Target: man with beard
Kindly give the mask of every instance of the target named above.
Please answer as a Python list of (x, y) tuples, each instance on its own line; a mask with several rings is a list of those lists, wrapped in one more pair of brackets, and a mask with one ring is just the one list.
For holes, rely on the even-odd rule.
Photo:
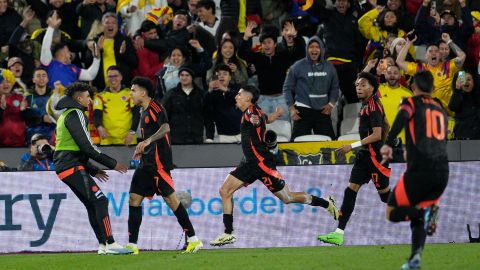
[[(453, 91), (452, 82), (455, 73), (462, 68), (464, 62), (466, 57), (465, 53), (451, 40), (449, 34), (443, 32), (442, 36), (442, 40), (445, 41), (456, 56), (456, 58), (442, 62), (441, 60), (438, 43), (427, 45), (425, 58), (428, 63), (423, 63), (409, 62), (405, 60), (408, 50), (416, 40), (417, 36), (412, 40), (407, 37), (407, 43), (400, 52), (396, 60), (397, 65), (405, 72), (405, 74), (413, 76), (419, 71), (426, 70), (430, 71), (434, 78), (434, 89), (432, 93), (432, 97), (437, 98), (441, 101), (444, 108), (447, 108)], [(452, 115), (451, 111), (446, 109), (448, 114)]]
[[(398, 106), (404, 97), (411, 97), (413, 93), (399, 83), (401, 77), (399, 67), (395, 65), (391, 65), (387, 67), (385, 75), (386, 82), (379, 85), (379, 96), (384, 107), (386, 116), (389, 123), (393, 123), (397, 114), (398, 110)], [(403, 130), (399, 136), (405, 143), (405, 134)]]

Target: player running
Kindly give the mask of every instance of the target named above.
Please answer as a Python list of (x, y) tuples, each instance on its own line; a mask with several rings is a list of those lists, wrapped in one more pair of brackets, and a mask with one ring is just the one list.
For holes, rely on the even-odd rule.
[(393, 140), (404, 127), (406, 132), (407, 168), (394, 189), (388, 201), (386, 212), (387, 219), (393, 222), (410, 221), (412, 233), (412, 246), (411, 255), (406, 263), (402, 265), (401, 269), (418, 269), (421, 265), (421, 255), (427, 235), (432, 235), (436, 229), (438, 214), (438, 203), (447, 185), (449, 173), (448, 161), (446, 147), (446, 140), (447, 116), (439, 101), (431, 97), (434, 86), (434, 79), (429, 71), (420, 71), (414, 75), (412, 86), (414, 96), (403, 100), (386, 143), (381, 149), (384, 163), (392, 158), (392, 150)]
[(362, 72), (358, 74), (355, 84), (358, 98), (362, 101), (362, 107), (360, 111), (360, 118), (359, 131), (361, 140), (351, 144), (343, 146), (335, 151), (344, 154), (345, 154), (356, 148), (360, 148), (356, 155), (354, 165), (351, 172), (348, 188), (345, 188), (343, 202), (340, 211), (340, 215), (337, 229), (333, 232), (328, 234), (318, 236), (318, 240), (327, 243), (338, 245), (343, 245), (344, 241), (344, 230), (354, 209), (358, 192), (362, 185), (367, 184), (371, 179), (375, 185), (382, 202), (386, 203), (388, 199), (390, 192), (389, 184), (390, 170), (387, 165), (381, 165), (381, 156), (379, 151), (386, 137), (389, 127), (383, 107), (377, 95), (378, 85), (377, 79), (371, 73)]
[(242, 187), (251, 184), (258, 179), (277, 197), (283, 202), (287, 204), (292, 203), (299, 203), (326, 208), (336, 221), (338, 217), (338, 210), (331, 196), (327, 200), (302, 192), (294, 192), (290, 191), (283, 178), (277, 170), (273, 155), (268, 149), (265, 141), (266, 123), (271, 123), (284, 113), (280, 110), (272, 114), (267, 117), (256, 104), (259, 97), (259, 90), (252, 86), (244, 86), (239, 92), (236, 97), (236, 105), (243, 113), (241, 124), (241, 136), (242, 148), (244, 155), (244, 159), (237, 168), (228, 175), (219, 191), (222, 199), (223, 207), (223, 222), (225, 226), (225, 232), (209, 243), (216, 247), (233, 243), (237, 240), (233, 234), (233, 194)]
[(90, 158), (111, 169), (114, 169), (121, 173), (127, 172), (127, 167), (105, 154), (101, 153), (99, 149), (92, 143), (88, 130), (88, 121), (86, 118), (85, 113), (91, 101), (89, 92), (93, 89), (88, 85), (83, 83), (74, 83), (65, 88), (65, 96), (60, 99), (56, 106), (55, 110), (65, 110), (58, 119), (56, 130), (56, 146), (54, 156), (54, 161), (56, 172), (59, 178), (67, 185), (86, 207), (90, 224), (99, 243), (98, 254), (125, 254), (132, 253), (114, 241), (108, 211), (108, 200), (91, 176), (95, 176), (99, 181), (107, 181), (109, 177), (105, 171), (99, 169), (89, 162)]
[(129, 214), (128, 224), (129, 238), (129, 244), (125, 247), (132, 250), (134, 254), (138, 254), (139, 250), (137, 245), (139, 230), (142, 220), (142, 208), (141, 203), (145, 197), (151, 198), (156, 194), (162, 196), (167, 204), (176, 216), (179, 223), (188, 236), (188, 244), (185, 253), (194, 253), (203, 247), (202, 241), (195, 236), (195, 232), (188, 215), (187, 211), (177, 198), (175, 194), (174, 184), (169, 171), (173, 169), (172, 156), (169, 134), (170, 128), (165, 110), (161, 104), (153, 100), (154, 90), (150, 79), (143, 77), (137, 77), (132, 80), (131, 94), (134, 104), (143, 108), (140, 121), (140, 124), (143, 141), (138, 144), (134, 153), (134, 159), (140, 159), (140, 167), (135, 170), (130, 187)]

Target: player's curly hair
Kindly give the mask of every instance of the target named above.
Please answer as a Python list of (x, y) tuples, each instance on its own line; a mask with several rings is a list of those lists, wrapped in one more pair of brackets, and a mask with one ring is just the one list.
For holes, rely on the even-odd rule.
[(92, 92), (92, 90), (91, 86), (85, 83), (77, 82), (70, 84), (65, 90), (65, 95), (71, 97), (73, 97), (75, 93), (80, 92), (84, 92), (88, 91)]

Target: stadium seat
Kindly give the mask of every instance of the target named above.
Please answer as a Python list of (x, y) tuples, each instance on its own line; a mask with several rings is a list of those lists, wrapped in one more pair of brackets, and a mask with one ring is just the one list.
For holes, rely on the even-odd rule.
[(354, 103), (345, 105), (343, 108), (343, 119), (341, 123), (340, 130), (340, 135), (355, 134), (359, 133), (358, 132), (359, 122), (359, 118), (358, 114), (360, 110), (361, 106), (361, 105), (360, 101), (359, 103)]
[(348, 134), (340, 136), (337, 140), (340, 141), (347, 141), (356, 140), (360, 140), (360, 136), (357, 132), (357, 134), (353, 134), (352, 132), (352, 134)]
[(271, 130), (275, 132), (277, 135), (277, 142), (289, 142), (291, 137), (292, 131), (291, 124), (289, 121), (283, 120), (277, 120), (270, 124), (267, 124), (267, 130)]
[(297, 137), (294, 140), (294, 142), (301, 142), (318, 141), (331, 141), (331, 139), (329, 136), (321, 135), (305, 135)]

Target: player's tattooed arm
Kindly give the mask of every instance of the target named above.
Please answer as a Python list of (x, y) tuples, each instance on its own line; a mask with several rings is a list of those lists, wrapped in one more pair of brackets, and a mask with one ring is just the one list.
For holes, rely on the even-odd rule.
[(165, 136), (165, 134), (169, 132), (170, 130), (169, 124), (167, 123), (165, 123), (160, 126), (160, 127), (157, 131), (157, 132), (153, 134), (153, 135), (148, 138), (149, 142), (150, 143), (154, 142), (158, 140), (159, 140)]

